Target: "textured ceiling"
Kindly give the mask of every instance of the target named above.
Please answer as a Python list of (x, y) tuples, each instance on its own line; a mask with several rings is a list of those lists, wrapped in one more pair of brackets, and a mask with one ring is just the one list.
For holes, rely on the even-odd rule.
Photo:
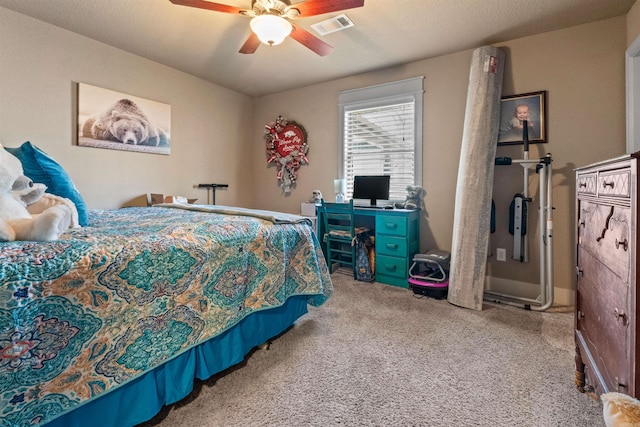
[[(329, 56), (321, 57), (289, 38), (280, 45), (272, 47), (261, 45), (253, 56), (237, 53), (249, 34), (249, 19), (245, 17), (175, 5), (165, 0), (0, 0), (0, 6), (33, 17), (251, 96), (259, 96), (399, 64), (626, 14), (636, 0), (365, 0), (364, 7), (344, 11), (356, 26), (320, 37), (335, 48)], [(298, 19), (296, 23), (315, 35), (312, 24), (340, 14), (340, 12)], [(251, 0), (217, 0), (221, 3), (250, 9)]]

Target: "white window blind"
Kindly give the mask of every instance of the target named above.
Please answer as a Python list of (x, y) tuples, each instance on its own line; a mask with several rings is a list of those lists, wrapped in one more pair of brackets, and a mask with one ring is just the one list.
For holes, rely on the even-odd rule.
[(422, 77), (408, 80), (344, 92), (340, 94), (341, 136), (342, 147), (339, 166), (341, 178), (345, 178), (347, 183), (347, 198), (351, 198), (353, 193), (353, 178), (357, 175), (390, 175), (390, 200), (404, 200), (406, 195), (406, 186), (412, 184), (422, 184), (421, 162), (422, 154)]

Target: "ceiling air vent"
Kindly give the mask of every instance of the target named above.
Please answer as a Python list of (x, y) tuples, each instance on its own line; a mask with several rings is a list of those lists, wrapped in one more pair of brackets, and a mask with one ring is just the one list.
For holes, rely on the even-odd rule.
[(323, 36), (327, 34), (342, 30), (354, 26), (353, 22), (345, 15), (347, 14), (342, 14), (337, 16), (317, 23), (310, 26), (320, 35)]

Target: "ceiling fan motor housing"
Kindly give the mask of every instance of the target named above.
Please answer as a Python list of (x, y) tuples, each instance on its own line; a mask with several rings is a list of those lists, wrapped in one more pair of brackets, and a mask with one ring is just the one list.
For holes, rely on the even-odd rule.
[(253, 0), (252, 7), (252, 11), (255, 16), (270, 14), (282, 17), (288, 19), (294, 19), (299, 16), (299, 10), (294, 7), (291, 7), (289, 0)]
[[(360, 7), (364, 5), (364, 0), (308, 0), (291, 4), (291, 0), (252, 0), (250, 9), (245, 9), (208, 0), (168, 0), (172, 3), (179, 5), (238, 15), (253, 18), (250, 24), (252, 32), (238, 52), (245, 54), (254, 54), (261, 42), (271, 45), (277, 44), (290, 35), (296, 41), (321, 56), (328, 55), (334, 48), (303, 28), (289, 21), (301, 16), (308, 17)], [(257, 27), (262, 27), (262, 31), (256, 31)], [(267, 26), (265, 21), (273, 21)], [(269, 35), (270, 31), (274, 35)]]

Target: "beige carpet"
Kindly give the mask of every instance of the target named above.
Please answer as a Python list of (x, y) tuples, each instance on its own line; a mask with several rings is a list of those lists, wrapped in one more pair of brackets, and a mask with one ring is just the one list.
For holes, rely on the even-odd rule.
[(467, 310), (440, 300), (417, 298), (408, 290), (375, 283), (356, 282), (338, 273), (333, 273), (335, 294), (324, 306), (313, 308), (285, 333), (273, 341), (269, 350), (262, 349), (252, 352), (242, 364), (204, 382), (198, 381), (192, 394), (181, 402), (166, 408), (145, 426), (434, 426), (603, 426), (600, 402), (576, 391), (574, 383), (573, 313), (565, 309), (539, 313), (508, 306), (485, 303), (483, 311)]

